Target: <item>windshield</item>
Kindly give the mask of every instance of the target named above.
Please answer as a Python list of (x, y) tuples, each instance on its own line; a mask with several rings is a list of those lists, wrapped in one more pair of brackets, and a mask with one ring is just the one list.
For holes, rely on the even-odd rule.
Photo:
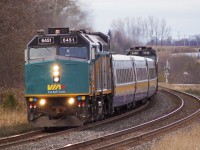
[(30, 48), (30, 54), (29, 52), (30, 58), (30, 59), (45, 58), (45, 57), (54, 56), (56, 55), (56, 47), (47, 47), (45, 48)]
[(87, 48), (85, 47), (60, 47), (59, 50), (59, 55), (70, 57), (80, 58), (85, 59), (87, 59), (88, 55), (87, 52)]
[(42, 58), (46, 58), (52, 56), (56, 56), (57, 54), (57, 50), (58, 49), (58, 54), (58, 55), (63, 56), (72, 57), (77, 58), (86, 59), (88, 58), (87, 49), (86, 47), (60, 47), (59, 50), (58, 48), (55, 47), (42, 47), (38, 48), (30, 48), (29, 54), (30, 58), (29, 58), (30, 60)]

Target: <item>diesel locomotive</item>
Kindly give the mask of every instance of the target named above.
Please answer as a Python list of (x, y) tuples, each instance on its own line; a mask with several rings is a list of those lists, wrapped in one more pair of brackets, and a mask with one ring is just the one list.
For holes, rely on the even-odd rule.
[(132, 109), (138, 101), (144, 101), (154, 96), (157, 90), (157, 58), (154, 50), (146, 47), (130, 48), (125, 55), (111, 53), (110, 48), (110, 40), (108, 36), (100, 32), (88, 32), (84, 30), (72, 30), (68, 28), (49, 28), (46, 35), (43, 30), (39, 30), (37, 35), (28, 43), (25, 58), (26, 58), (25, 69), (25, 83), (26, 89), (25, 94), (27, 106), (28, 119), (31, 124), (36, 127), (51, 127), (74, 126), (80, 126), (86, 123), (102, 119), (113, 114), (114, 113), (123, 109)]

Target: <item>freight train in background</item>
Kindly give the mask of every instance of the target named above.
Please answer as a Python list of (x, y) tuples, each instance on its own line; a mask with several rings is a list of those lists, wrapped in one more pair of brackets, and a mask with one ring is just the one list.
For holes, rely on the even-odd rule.
[(130, 48), (125, 55), (111, 53), (110, 48), (110, 40), (108, 36), (98, 32), (87, 32), (84, 30), (71, 30), (68, 28), (48, 28), (48, 34), (45, 34), (43, 30), (39, 30), (37, 35), (28, 43), (26, 52), (25, 77), (26, 90), (25, 94), (27, 106), (28, 119), (31, 124), (36, 127), (51, 127), (74, 126), (82, 126), (83, 124), (103, 119), (121, 111), (133, 109), (137, 102), (143, 102), (151, 98), (156, 94), (158, 86), (157, 75), (157, 58), (155, 50), (149, 47), (140, 47)]

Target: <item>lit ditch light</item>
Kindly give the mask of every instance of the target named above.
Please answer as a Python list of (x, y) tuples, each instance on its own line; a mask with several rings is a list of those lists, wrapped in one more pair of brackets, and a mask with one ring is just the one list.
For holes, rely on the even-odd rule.
[(58, 77), (54, 77), (53, 81), (56, 83), (60, 81), (60, 78)]
[(60, 73), (60, 67), (58, 65), (54, 65), (53, 68), (53, 82), (56, 83), (60, 82), (60, 75), (59, 77)]

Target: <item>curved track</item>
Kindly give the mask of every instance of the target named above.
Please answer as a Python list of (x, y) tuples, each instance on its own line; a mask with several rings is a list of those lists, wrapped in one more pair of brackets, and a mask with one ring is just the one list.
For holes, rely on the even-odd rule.
[[(131, 143), (137, 144), (139, 142), (143, 141), (142, 139), (150, 138), (152, 136), (156, 134), (162, 133), (164, 130), (168, 130), (170, 128), (174, 128), (176, 121), (188, 117), (200, 108), (200, 104), (198, 99), (184, 94), (177, 93), (171, 92), (160, 90), (162, 94), (158, 94), (160, 99), (165, 96), (176, 102), (174, 106), (169, 108), (166, 108), (165, 115), (161, 114), (157, 114), (157, 118), (159, 115), (160, 117), (153, 120), (149, 119), (150, 121), (143, 123), (139, 123), (133, 127), (133, 125), (125, 128), (119, 129), (116, 133), (116, 131), (108, 134), (105, 130), (105, 134), (103, 134), (98, 138), (94, 137), (97, 139), (87, 138), (90, 140), (83, 142), (79, 143), (75, 143), (76, 140), (68, 144), (67, 139), (63, 138), (64, 136), (68, 136), (72, 134), (72, 133), (76, 133), (83, 132), (82, 136), (91, 136), (84, 134), (87, 129), (91, 129), (88, 131), (94, 131), (89, 134), (92, 134), (97, 131), (97, 135), (102, 130), (93, 130), (95, 129), (104, 126), (104, 125), (109, 126), (110, 122), (114, 124), (118, 122), (124, 121), (123, 118), (133, 118), (137, 115), (146, 111), (149, 107), (152, 108), (157, 109), (153, 100), (148, 106), (147, 104), (139, 108), (124, 114), (117, 116), (101, 121), (86, 125), (81, 127), (69, 129), (64, 131), (53, 133), (44, 133), (33, 136), (29, 134), (30, 135), (19, 140), (12, 140), (12, 142), (4, 140), (4, 142), (0, 142), (0, 149), (10, 148), (23, 149), (31, 148), (30, 144), (32, 144), (32, 148), (39, 147), (45, 149), (50, 149), (54, 148), (63, 149), (80, 149), (78, 148), (85, 149), (110, 149), (121, 146)], [(60, 140), (57, 140), (56, 146), (51, 146), (56, 143), (52, 142), (52, 138), (57, 139), (60, 138), (65, 139), (63, 144), (58, 144)], [(39, 144), (44, 143), (50, 143), (45, 140), (49, 140), (52, 144), (50, 147)], [(188, 107), (188, 105), (196, 107), (194, 108)], [(78, 138), (79, 134), (74, 138)], [(106, 134), (106, 136), (101, 136)], [(10, 147), (15, 146), (17, 147)], [(159, 104), (159, 98), (158, 101)]]
[(0, 149), (3, 149), (27, 143), (40, 141), (41, 140), (56, 136), (60, 136), (63, 134), (68, 134), (72, 132), (79, 131), (95, 127), (100, 126), (100, 125), (115, 121), (121, 119), (125, 118), (133, 114), (143, 110), (144, 109), (148, 106), (149, 102), (144, 105), (136, 109), (126, 113), (122, 114), (118, 116), (112, 117), (105, 120), (100, 121), (85, 125), (81, 127), (73, 128), (62, 131), (52, 131), (55, 133), (45, 132), (42, 130), (34, 131), (22, 134), (12, 136), (4, 138), (0, 138)]
[[(132, 144), (132, 145), (136, 145), (140, 142), (144, 140), (144, 139), (151, 138), (156, 135), (161, 134), (166, 131), (170, 130), (177, 127), (177, 126), (185, 124), (185, 123), (193, 118), (197, 115), (200, 114), (200, 99), (189, 94), (181, 92), (171, 90), (167, 90), (167, 92), (172, 94), (179, 98), (182, 102), (181, 106), (174, 111), (166, 115), (137, 126), (136, 126), (123, 130), (104, 136), (94, 139), (80, 143), (70, 144), (58, 149), (80, 149), (78, 148), (85, 149), (112, 149), (121, 146)], [(195, 107), (192, 106), (194, 105)]]

